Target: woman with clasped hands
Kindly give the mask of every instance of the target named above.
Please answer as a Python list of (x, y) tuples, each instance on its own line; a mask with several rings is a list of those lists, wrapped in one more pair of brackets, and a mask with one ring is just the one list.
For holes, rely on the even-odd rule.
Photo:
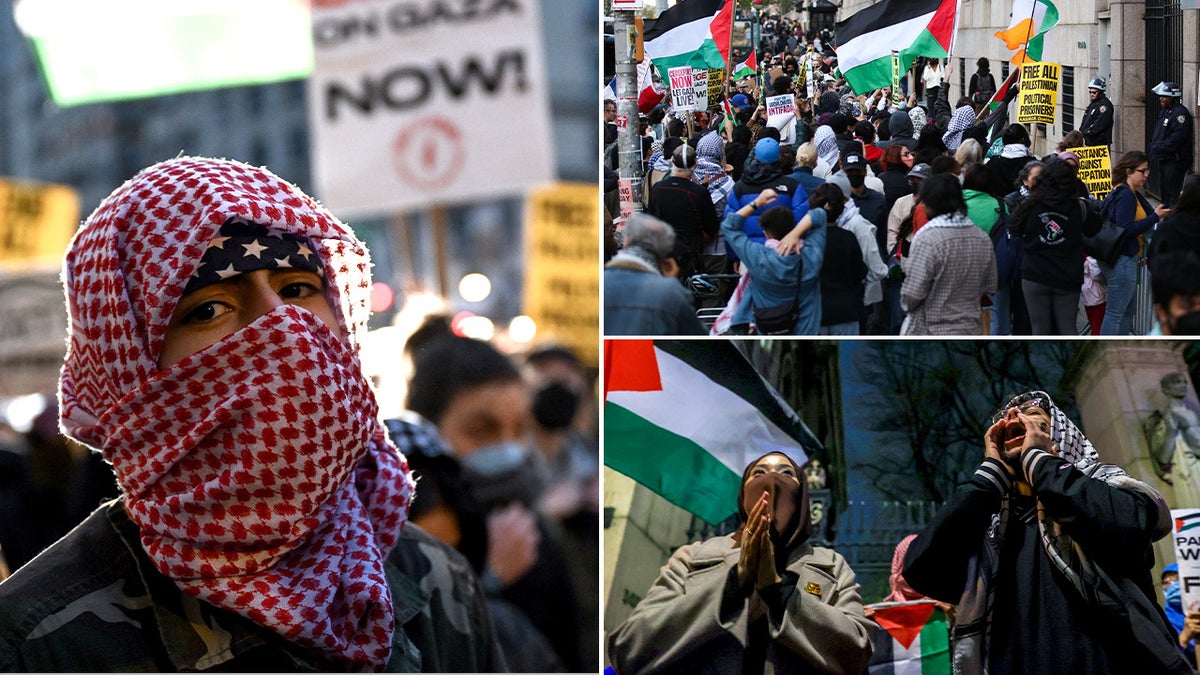
[(859, 587), (853, 572), (840, 554), (808, 543), (812, 528), (806, 482), (799, 466), (783, 453), (770, 453), (750, 462), (743, 475), (738, 501), (740, 525), (734, 533), (681, 547), (670, 557), (653, 586), (628, 619), (609, 636), (608, 652), (617, 673), (694, 673), (791, 672), (862, 673), (871, 652), (873, 623), (864, 617)]

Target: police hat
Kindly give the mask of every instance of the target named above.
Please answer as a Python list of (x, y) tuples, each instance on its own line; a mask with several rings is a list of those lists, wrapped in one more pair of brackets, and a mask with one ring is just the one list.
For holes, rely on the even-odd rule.
[(1161, 82), (1152, 89), (1152, 92), (1160, 96), (1182, 98), (1182, 92), (1180, 87), (1177, 83), (1168, 81)]
[(1096, 77), (1091, 80), (1088, 84), (1088, 89), (1095, 89), (1101, 92), (1106, 92), (1106, 82), (1104, 78), (1100, 77)]

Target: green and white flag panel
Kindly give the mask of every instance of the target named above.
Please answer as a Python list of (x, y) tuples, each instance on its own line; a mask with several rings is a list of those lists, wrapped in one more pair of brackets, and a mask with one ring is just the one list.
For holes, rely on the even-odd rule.
[(749, 462), (771, 451), (783, 452), (802, 465), (808, 460), (805, 448), (815, 449), (820, 445), (799, 418), (729, 341), (619, 341), (606, 341), (604, 431), (605, 464), (643, 484), (671, 502), (715, 525), (737, 512), (736, 499), (743, 470)]

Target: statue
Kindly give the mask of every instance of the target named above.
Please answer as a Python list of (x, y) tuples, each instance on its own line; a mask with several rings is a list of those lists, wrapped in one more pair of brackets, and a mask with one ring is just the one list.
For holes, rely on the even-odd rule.
[(1186, 400), (1188, 385), (1187, 377), (1182, 372), (1171, 372), (1161, 378), (1160, 387), (1166, 398), (1165, 406), (1151, 413), (1142, 424), (1143, 431), (1147, 439), (1153, 466), (1158, 477), (1170, 485), (1175, 486), (1174, 479), (1183, 479), (1200, 485), (1200, 410)]
[(819, 459), (812, 459), (804, 469), (806, 476), (806, 480), (810, 489), (823, 489), (826, 485), (826, 472)]

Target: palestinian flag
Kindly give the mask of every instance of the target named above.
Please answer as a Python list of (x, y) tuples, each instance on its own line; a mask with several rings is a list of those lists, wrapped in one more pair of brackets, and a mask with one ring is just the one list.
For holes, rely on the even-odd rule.
[(861, 10), (848, 18), (836, 24), (838, 44), (835, 48), (839, 69), (856, 94), (865, 94), (872, 90), (891, 86), (891, 51), (899, 50), (902, 72), (908, 71), (918, 55), (945, 59), (949, 54), (957, 26), (957, 0), (883, 0)]
[(1027, 62), (1037, 62), (1042, 60), (1043, 46), (1043, 35), (1056, 25), (1059, 20), (1058, 11), (1050, 0), (1014, 0), (1009, 28), (1002, 31), (998, 31), (994, 35), (1004, 41), (1008, 50), (1018, 50), (1011, 60), (1014, 66)]
[(741, 474), (749, 462), (771, 451), (783, 452), (800, 465), (807, 463), (808, 453), (821, 447), (817, 440), (786, 402), (767, 384), (730, 341), (681, 341), (605, 340), (604, 462), (607, 466), (634, 479), (671, 502), (714, 525), (736, 514)]
[(734, 0), (681, 0), (677, 4), (662, 13), (644, 33), (644, 53), (660, 71), (662, 82), (669, 82), (668, 72), (670, 68), (687, 65), (698, 68), (726, 69), (728, 64), (734, 5)]
[(902, 674), (907, 675), (950, 675), (951, 669), (948, 623), (945, 615), (930, 599), (898, 603), (881, 603), (870, 606), (875, 610), (874, 619), (882, 629), (875, 633), (874, 651), (868, 665), (868, 675)]
[(748, 58), (744, 61), (737, 64), (734, 70), (732, 78), (735, 82), (745, 77), (753, 77), (757, 75), (758, 67), (755, 50), (752, 50)]
[(1010, 74), (1001, 85), (998, 90), (988, 102), (986, 110), (993, 111), (998, 107), (1002, 105), (1009, 91), (1015, 86), (1019, 79), (1020, 68), (1012, 68)]

